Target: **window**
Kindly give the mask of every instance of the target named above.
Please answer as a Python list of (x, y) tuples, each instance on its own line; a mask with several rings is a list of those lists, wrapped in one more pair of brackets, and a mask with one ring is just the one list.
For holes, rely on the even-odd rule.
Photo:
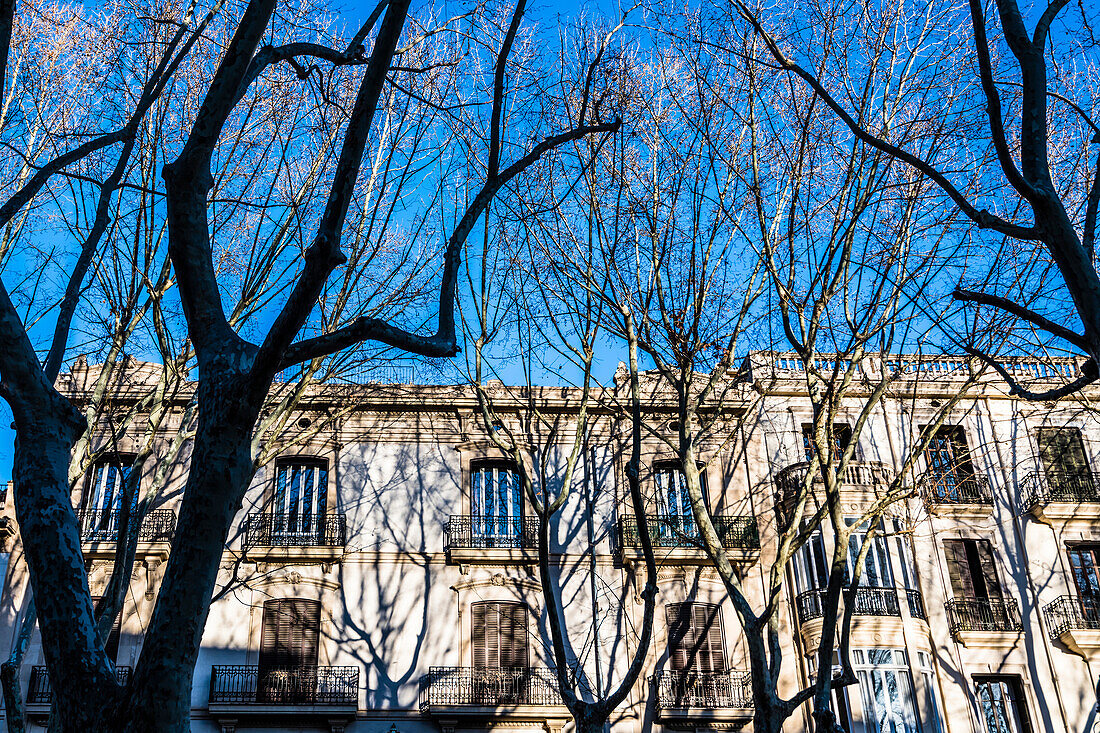
[(925, 719), (927, 724), (925, 733), (942, 733), (943, 729), (942, 719), (936, 693), (937, 686), (932, 657), (928, 652), (917, 651), (918, 664), (923, 692), (924, 707), (926, 712)]
[(1081, 498), (1090, 498), (1096, 495), (1091, 472), (1085, 454), (1084, 446), (1080, 430), (1072, 427), (1040, 428), (1038, 435), (1040, 462), (1046, 478), (1051, 500), (1062, 500), (1071, 501)]
[(976, 491), (974, 485), (974, 471), (964, 431), (961, 426), (941, 426), (935, 433), (931, 441), (925, 450), (925, 458), (929, 475), (933, 480), (932, 488), (936, 499), (956, 503), (965, 503), (970, 494)]
[(324, 531), (324, 519), (327, 507), (328, 477), (327, 463), (322, 460), (307, 458), (283, 459), (277, 462), (275, 484), (270, 509), (272, 515), (274, 544), (297, 544), (294, 539), (306, 544), (322, 544), (317, 539)]
[(920, 727), (914, 704), (913, 686), (906, 653), (900, 649), (853, 649), (851, 653), (853, 666), (858, 680), (862, 699), (865, 730), (869, 733), (920, 733)]
[(815, 531), (806, 542), (796, 552), (794, 556), (795, 589), (800, 593), (819, 588), (827, 587), (828, 575), (823, 534), (819, 531)]
[[(84, 494), (81, 509), (82, 532), (86, 538), (94, 541), (113, 540), (117, 538), (125, 489), (132, 467), (132, 458), (123, 456), (111, 456), (97, 461), (94, 466), (89, 484)], [(130, 509), (136, 508), (138, 491), (135, 490), (130, 502)]]
[(1100, 545), (1085, 544), (1073, 546), (1068, 550), (1074, 581), (1080, 601), (1082, 612), (1089, 621), (1100, 621)]
[[(686, 523), (694, 529), (694, 522), (688, 490), (685, 476), (679, 466), (674, 464), (659, 464), (654, 470), (656, 489), (656, 502), (660, 516), (675, 519), (682, 518), (690, 521)], [(705, 500), (706, 492), (705, 473), (699, 472), (700, 485)]]
[(717, 605), (694, 603), (670, 604), (666, 609), (666, 619), (668, 627), (668, 652), (670, 668), (675, 671), (718, 672), (725, 671), (724, 641), (722, 632), (720, 609)]
[(263, 609), (262, 633), (258, 669), (258, 700), (273, 704), (289, 704), (307, 702), (313, 699), (316, 688), (321, 603), (317, 601), (302, 599), (277, 599), (265, 602)]
[(472, 604), (473, 666), (478, 669), (509, 669), (524, 668), (528, 667), (527, 644), (527, 607), (520, 603), (508, 602), (480, 602)]
[[(891, 588), (898, 586), (915, 590), (915, 575), (912, 565), (912, 554), (908, 535), (904, 533), (901, 522), (895, 519), (881, 521), (880, 527), (871, 540), (860, 576), (859, 586)], [(853, 576), (856, 561), (865, 541), (867, 541), (868, 529), (862, 528), (849, 535), (848, 569), (848, 578)], [(847, 519), (849, 524), (854, 523), (855, 519)]]
[(1032, 733), (1023, 691), (1022, 681), (1018, 676), (1010, 675), (975, 676), (976, 695), (987, 733)]
[(943, 541), (953, 593), (956, 599), (990, 599), (999, 601), (1003, 599), (1003, 595), (996, 571), (992, 545), (988, 540), (960, 539), (950, 539)]
[(471, 512), (474, 537), (480, 541), (478, 546), (491, 547), (498, 545), (511, 546), (522, 534), (523, 501), (522, 488), (519, 476), (512, 463), (494, 461), (473, 464), (471, 478)]
[[(851, 445), (853, 435), (852, 428), (846, 423), (834, 423), (832, 426), (831, 445), (835, 460)], [(802, 423), (803, 448), (806, 462), (812, 461), (815, 452), (813, 440), (814, 427), (812, 423)]]

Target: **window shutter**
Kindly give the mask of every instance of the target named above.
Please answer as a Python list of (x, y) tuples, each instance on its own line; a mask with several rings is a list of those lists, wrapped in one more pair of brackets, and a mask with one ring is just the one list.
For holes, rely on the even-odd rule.
[(695, 669), (701, 672), (719, 672), (724, 670), (724, 647), (720, 617), (720, 608), (716, 605), (693, 604), (693, 619), (695, 627), (695, 636), (698, 649), (694, 665)]
[(259, 667), (266, 669), (277, 667), (317, 666), (319, 648), (320, 602), (302, 599), (277, 599), (264, 604)]
[(1085, 467), (1083, 444), (1079, 430), (1075, 428), (1043, 428), (1039, 430), (1038, 439), (1040, 454), (1040, 460), (1047, 472), (1073, 472)]
[[(113, 663), (117, 663), (117, 658), (121, 634), (121, 609), (119, 613), (115, 618), (109, 635), (104, 647), (105, 652), (108, 657)], [(95, 596), (91, 598), (93, 607), (97, 607), (102, 597)]]
[(526, 608), (519, 604), (500, 604), (501, 619), (500, 666), (504, 668), (527, 667), (527, 619)]
[(690, 604), (670, 604), (666, 609), (666, 621), (668, 628), (668, 649), (669, 663), (672, 669), (677, 671), (687, 669), (688, 665), (687, 640), (690, 624)]
[(992, 545), (990, 541), (985, 539), (976, 541), (976, 552), (979, 563), (979, 568), (985, 588), (987, 598), (998, 601), (1003, 599), (1003, 595), (996, 571)]
[(669, 666), (675, 671), (691, 669), (702, 672), (715, 672), (725, 670), (724, 643), (721, 626), (720, 608), (716, 605), (683, 603), (669, 605), (666, 609), (666, 621), (669, 629), (668, 648)]
[(967, 558), (966, 541), (959, 539), (943, 540), (944, 548), (953, 594), (956, 599), (971, 599), (976, 597), (973, 579), (971, 575), (969, 562)]
[(489, 667), (487, 656), (487, 644), (486, 621), (487, 611), (486, 604), (477, 603), (472, 605), (472, 615), (471, 619), (472, 629), (473, 667), (483, 669)]
[(528, 639), (526, 607), (521, 603), (479, 602), (471, 605), (473, 667), (481, 669), (528, 667), (527, 645)]

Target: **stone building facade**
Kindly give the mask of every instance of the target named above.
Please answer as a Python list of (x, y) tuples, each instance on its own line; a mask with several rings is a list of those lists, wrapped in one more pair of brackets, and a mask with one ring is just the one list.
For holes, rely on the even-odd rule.
[[(508, 727), (558, 731), (573, 726), (557, 695), (535, 548), (536, 523), (509, 464), (482, 431), (475, 396), (470, 387), (365, 384), (315, 388), (294, 413), (286, 448), (256, 475), (228, 544), (194, 679), (193, 731), (350, 731), (356, 733), (428, 733)], [(916, 462), (917, 496), (892, 506), (864, 567), (849, 639), (859, 682), (836, 695), (836, 707), (849, 733), (1078, 733), (1096, 724), (1096, 661), (1100, 656), (1100, 486), (1090, 468), (1100, 464), (1100, 423), (1088, 399), (1039, 405), (1014, 398), (995, 378), (985, 378), (951, 409), (932, 446)], [(746, 655), (736, 613), (693, 536), (671, 450), (660, 434), (672, 429), (667, 404), (653, 400), (643, 458), (643, 483), (659, 567), (654, 639), (643, 676), (611, 722), (616, 733), (695, 729), (753, 730)], [(551, 529), (553, 566), (570, 635), (573, 674), (592, 690), (605, 690), (622, 678), (641, 629), (643, 566), (624, 478), (628, 431), (612, 411), (598, 412), (573, 492)], [(774, 549), (777, 492), (807, 466), (803, 427), (812, 418), (803, 375), (791, 360), (754, 353), (751, 378), (738, 388), (728, 433), (703, 454), (708, 502), (748, 588), (762, 588)], [(904, 462), (917, 431), (961, 385), (961, 361), (923, 358), (909, 364), (923, 379), (901, 380), (860, 433), (842, 500), (855, 516)], [(121, 677), (135, 664), (165, 564), (186, 462), (186, 450), (143, 529), (120, 627), (107, 643)], [(798, 554), (779, 613), (784, 647), (783, 694), (791, 694), (810, 680), (820, 631), (821, 566), (830, 538), (816, 535)], [(117, 533), (118, 489), (134, 447), (124, 435), (78, 485), (73, 498), (81, 522), (93, 595), (104, 589)], [(0, 631), (7, 655), (26, 607), (26, 573), (15, 531), (6, 545)], [(36, 635), (22, 677), (30, 719), (44, 725), (51, 695)], [(571, 390), (544, 388), (538, 398), (543, 411), (568, 418), (578, 401)], [(1040, 381), (1076, 367), (1015, 365)], [(89, 374), (73, 372), (66, 385), (78, 397)], [(799, 711), (785, 730), (808, 730), (808, 711)], [(851, 418), (838, 417), (837, 436), (863, 404), (854, 392)], [(547, 447), (551, 463), (562, 460), (561, 445)], [(869, 369), (901, 368), (881, 360)]]

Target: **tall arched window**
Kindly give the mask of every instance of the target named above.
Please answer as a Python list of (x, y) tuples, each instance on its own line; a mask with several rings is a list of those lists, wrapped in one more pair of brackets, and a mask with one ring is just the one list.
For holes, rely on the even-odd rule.
[(276, 466), (276, 476), (269, 511), (273, 516), (273, 534), (281, 540), (298, 539), (310, 544), (323, 530), (327, 507), (328, 475), (327, 464), (323, 459), (307, 457), (278, 459)]
[(522, 487), (514, 464), (503, 461), (475, 462), (471, 467), (470, 499), (473, 537), (481, 547), (512, 546), (522, 535), (523, 499)]
[[(125, 488), (131, 473), (133, 458), (129, 456), (119, 455), (104, 456), (96, 461), (91, 472), (89, 482), (82, 498), (80, 517), (84, 539), (94, 541), (107, 541), (116, 539), (122, 512)], [(136, 486), (127, 509), (133, 510), (137, 503), (138, 493)]]
[(314, 698), (316, 690), (321, 605), (319, 601), (304, 599), (274, 599), (264, 603), (261, 645), (258, 666), (258, 700), (274, 704), (292, 704), (309, 702)]

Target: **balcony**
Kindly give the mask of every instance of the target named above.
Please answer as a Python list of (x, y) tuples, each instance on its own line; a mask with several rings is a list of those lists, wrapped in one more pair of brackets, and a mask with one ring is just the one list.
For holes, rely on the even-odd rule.
[[(28, 715), (35, 717), (48, 715), (52, 701), (52, 690), (46, 666), (32, 666), (26, 702), (26, 711)], [(127, 685), (131, 676), (131, 668), (127, 666), (116, 666), (116, 679), (120, 685)]]
[(988, 516), (993, 511), (993, 496), (987, 477), (970, 473), (963, 475), (952, 473), (941, 474), (928, 472), (919, 479), (920, 491), (930, 512), (939, 515), (947, 515), (959, 518), (970, 516), (977, 518)]
[[(921, 592), (917, 590), (886, 587), (858, 587), (855, 594), (851, 632), (858, 642), (872, 644), (879, 635), (901, 633), (901, 622), (906, 618), (927, 623)], [(824, 600), (825, 589), (813, 589), (799, 594), (795, 598), (795, 612), (806, 656), (816, 652), (823, 632)]]
[(970, 598), (951, 600), (945, 604), (950, 630), (956, 640), (966, 646), (979, 647), (991, 647), (1014, 646), (1023, 634), (1018, 602), (1012, 598), (1004, 599)]
[[(123, 512), (119, 510), (102, 511), (94, 510), (79, 510), (76, 514), (81, 533), (81, 539), (86, 557), (112, 557), (117, 547), (117, 543)], [(160, 555), (166, 557), (176, 528), (176, 516), (174, 511), (166, 509), (147, 511), (138, 533), (137, 555), (141, 556)]]
[(657, 721), (665, 723), (688, 722), (702, 722), (723, 724), (748, 722), (753, 716), (753, 707), (750, 673), (737, 671), (712, 672), (682, 671), (665, 670), (656, 674), (653, 679), (656, 690)]
[(1053, 522), (1073, 519), (1100, 520), (1100, 486), (1091, 472), (1075, 473), (1051, 471), (1037, 471), (1027, 475), (1021, 484), (1022, 510), (1031, 514), (1039, 521), (1049, 524)]
[[(704, 549), (694, 517), (690, 516), (646, 516), (646, 524), (658, 565), (694, 565), (709, 564), (709, 559)], [(723, 547), (728, 550), (731, 560), (742, 563), (752, 562), (759, 557), (760, 544), (756, 519), (751, 516), (713, 516), (712, 521)], [(643, 560), (638, 524), (632, 515), (620, 517), (619, 530), (620, 557), (623, 562), (639, 562)]]
[(355, 715), (358, 709), (359, 667), (310, 666), (263, 669), (257, 666), (223, 666), (212, 666), (209, 701), (209, 711), (214, 714), (250, 715), (311, 716)]
[[(858, 616), (900, 617), (901, 613), (898, 596), (898, 590), (894, 588), (868, 587), (860, 587), (856, 589), (855, 604), (852, 613)], [(823, 616), (824, 589), (812, 589), (798, 595), (795, 600), (798, 621), (800, 625)], [(919, 591), (907, 591), (907, 593), (916, 593), (919, 599)]]
[(342, 556), (346, 542), (346, 524), (344, 513), (329, 513), (322, 515), (294, 514), (253, 513), (247, 515), (243, 524), (243, 549), (248, 560), (259, 562), (278, 562), (283, 561), (306, 562), (331, 562), (339, 560)]
[(537, 517), (485, 517), (465, 515), (455, 515), (450, 517), (445, 529), (444, 546), (449, 561), (456, 564), (492, 564), (496, 565), (517, 564), (532, 564), (537, 562), (538, 532), (539, 525)]
[(1044, 616), (1052, 642), (1061, 642), (1072, 652), (1086, 658), (1100, 653), (1100, 602), (1067, 595), (1058, 598), (1043, 608)]
[[(874, 461), (850, 461), (840, 476), (841, 491), (845, 496), (845, 500), (865, 504), (869, 503), (881, 495), (888, 488), (894, 477), (893, 471), (887, 464)], [(776, 499), (784, 513), (791, 511), (804, 483), (810, 468), (810, 462), (798, 462), (785, 467), (775, 474)], [(811, 505), (815, 502), (824, 503), (824, 481), (819, 469), (811, 484)]]
[(431, 667), (427, 676), (420, 679), (420, 709), (422, 714), (435, 717), (492, 719), (505, 717), (511, 720), (543, 720), (568, 718), (569, 714), (559, 694), (554, 670), (545, 668), (485, 669), (450, 667)]

